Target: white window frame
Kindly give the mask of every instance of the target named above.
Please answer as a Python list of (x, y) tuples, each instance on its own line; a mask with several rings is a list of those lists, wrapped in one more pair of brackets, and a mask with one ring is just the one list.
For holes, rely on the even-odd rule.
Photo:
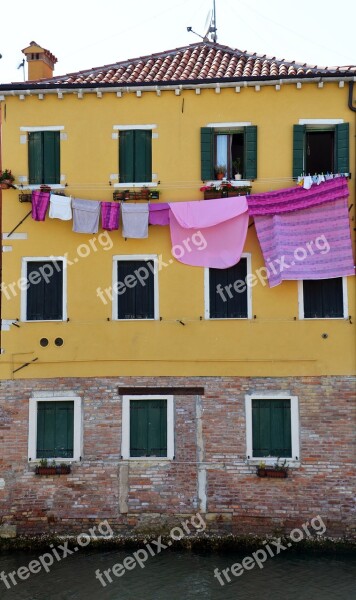
[[(253, 457), (253, 450), (252, 423), (252, 400), (258, 399), (265, 400), (272, 400), (285, 399), (290, 400), (291, 418), (291, 434), (292, 456), (285, 459), (288, 466), (300, 466), (300, 443), (299, 438), (300, 434), (299, 419), (299, 404), (298, 397), (279, 392), (274, 394), (254, 394), (245, 396), (246, 439), (246, 455), (248, 464), (257, 465), (262, 461), (269, 466), (275, 464), (278, 457)], [(280, 460), (284, 462), (284, 457)]]
[(331, 320), (344, 320), (348, 318), (348, 300), (347, 281), (347, 277), (342, 277), (343, 308), (343, 317), (304, 317), (304, 297), (303, 280), (298, 280), (298, 306), (299, 318), (300, 320), (315, 321), (322, 320), (320, 321)]
[(70, 463), (80, 460), (82, 455), (83, 440), (82, 407), (82, 400), (73, 392), (66, 392), (36, 392), (29, 400), (29, 421), (28, 444), (28, 461), (32, 463), (37, 463), (42, 459), (37, 457), (37, 408), (39, 402), (50, 401), (56, 402), (63, 401), (73, 401), (74, 405), (73, 450), (73, 458), (63, 457), (54, 457), (48, 458), (48, 461), (53, 460), (57, 462)]
[[(257, 284), (257, 279), (256, 277), (252, 275), (252, 268), (251, 253), (243, 253), (240, 258), (246, 258), (247, 266), (247, 271), (246, 280), (250, 275), (250, 278), (255, 277), (255, 283), (250, 285), (246, 284), (247, 288), (247, 317), (235, 318), (237, 317), (229, 318), (220, 318), (210, 317), (210, 297), (209, 274), (209, 268), (207, 267), (204, 268), (204, 316), (205, 320), (214, 321), (243, 321), (247, 320), (252, 319), (252, 287)], [(234, 290), (233, 291), (234, 295), (239, 293)]]
[[(158, 255), (114, 255), (113, 258), (112, 283), (112, 321), (129, 322), (143, 322), (159, 320), (159, 297), (158, 274)], [(154, 319), (118, 319), (117, 315), (118, 313), (118, 295), (115, 291), (117, 282), (117, 263), (123, 261), (130, 261), (133, 260), (138, 260), (145, 261), (152, 260), (154, 264), (154, 271), (153, 275), (154, 279)], [(140, 285), (139, 280), (137, 285)]]
[[(21, 321), (30, 323), (57, 322), (62, 322), (67, 320), (67, 259), (63, 256), (38, 256), (30, 257), (22, 257), (21, 278), (22, 283), (19, 285), (21, 292)], [(27, 310), (27, 291), (29, 287), (29, 283), (27, 279), (27, 262), (41, 262), (48, 261), (49, 263), (61, 261), (63, 264), (62, 273), (63, 279), (62, 302), (63, 314), (62, 319), (50, 320), (27, 320), (26, 316)], [(27, 280), (27, 284), (25, 284), (25, 280)]]
[[(123, 459), (134, 461), (165, 461), (174, 459), (174, 408), (173, 395), (124, 395), (122, 399), (122, 438), (121, 453)], [(162, 400), (167, 400), (167, 457), (130, 457), (130, 400), (155, 400), (157, 399)]]

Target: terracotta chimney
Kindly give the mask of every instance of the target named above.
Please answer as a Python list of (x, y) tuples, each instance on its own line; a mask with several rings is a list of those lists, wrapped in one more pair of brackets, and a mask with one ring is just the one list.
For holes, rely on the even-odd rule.
[(22, 50), (26, 57), (28, 64), (28, 81), (51, 78), (53, 76), (54, 66), (57, 61), (57, 59), (50, 51), (39, 46), (36, 42), (32, 41), (28, 47)]

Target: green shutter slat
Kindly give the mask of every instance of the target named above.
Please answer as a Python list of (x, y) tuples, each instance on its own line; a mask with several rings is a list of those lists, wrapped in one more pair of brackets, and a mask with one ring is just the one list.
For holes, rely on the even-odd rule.
[(51, 184), (60, 184), (60, 131), (44, 131), (43, 134), (43, 173), (44, 183)]
[(214, 129), (207, 127), (201, 127), (201, 177), (202, 181), (214, 179)]
[(244, 128), (244, 173), (243, 175), (245, 179), (257, 179), (257, 126), (248, 126)]
[(335, 155), (335, 171), (339, 173), (349, 173), (349, 123), (336, 124)]
[(154, 400), (145, 402), (148, 404), (148, 456), (167, 456), (167, 400)]
[(128, 130), (126, 131), (120, 131), (119, 138), (119, 175), (121, 183), (130, 183), (134, 181), (134, 130)]
[(294, 125), (293, 128), (293, 178), (298, 178), (304, 171), (304, 159), (305, 141), (305, 137), (306, 125)]
[(144, 183), (145, 182), (151, 182), (152, 178), (152, 130), (134, 130), (134, 156), (135, 158), (134, 179), (131, 181)]
[(28, 151), (29, 173), (29, 184), (40, 184), (44, 183), (43, 176), (43, 163), (42, 159), (43, 153), (43, 139), (42, 132), (30, 132), (28, 135)]
[(130, 400), (130, 457), (148, 456), (148, 441), (147, 437), (148, 433), (148, 429), (147, 425), (148, 421), (148, 405), (147, 401), (137, 400)]

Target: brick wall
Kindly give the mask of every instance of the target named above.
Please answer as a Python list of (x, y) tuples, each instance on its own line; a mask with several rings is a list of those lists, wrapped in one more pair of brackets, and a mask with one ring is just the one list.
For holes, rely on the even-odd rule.
[[(355, 522), (355, 407), (354, 398), (355, 380), (350, 377), (252, 378), (229, 377), (191, 378), (173, 377), (121, 377), (109, 378), (1, 381), (0, 393), (0, 478), (5, 479), (5, 488), (0, 490), (0, 523), (16, 525), (18, 534), (59, 533), (76, 533), (86, 531), (89, 524), (107, 519), (117, 533), (164, 531), (164, 527), (176, 525), (182, 515), (191, 515), (204, 509), (198, 484), (199, 469), (206, 468), (206, 519), (209, 531), (216, 533), (230, 532), (237, 535), (287, 532), (319, 514), (327, 526), (326, 535), (351, 537)], [(254, 468), (246, 463), (245, 394), (280, 391), (299, 397), (301, 466), (290, 470), (288, 479), (258, 479)], [(32, 393), (40, 391), (73, 391), (83, 399), (83, 418), (84, 440), (82, 462), (73, 464), (71, 474), (51, 477), (39, 477), (34, 474), (34, 466), (27, 462), (28, 426), (28, 400)], [(157, 463), (145, 461), (122, 461), (121, 456), (121, 398), (118, 394), (118, 386), (178, 386), (205, 387), (205, 395), (200, 398), (195, 395), (175, 395), (175, 460)], [(202, 438), (198, 437), (199, 402), (201, 406)]]

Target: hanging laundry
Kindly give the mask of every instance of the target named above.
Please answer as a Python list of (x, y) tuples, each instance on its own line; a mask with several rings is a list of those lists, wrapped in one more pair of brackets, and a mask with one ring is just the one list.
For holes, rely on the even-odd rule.
[(142, 239), (148, 237), (148, 220), (149, 214), (148, 203), (140, 204), (128, 203), (123, 203), (121, 208), (122, 216), (122, 235), (126, 238)]
[[(255, 226), (265, 263), (266, 271), (270, 287), (274, 287), (285, 280), (325, 279), (353, 275), (354, 269), (348, 211), (348, 187), (345, 178), (340, 178), (323, 183), (307, 192), (300, 188), (284, 191), (286, 195), (283, 199), (283, 191), (259, 194), (259, 201), (252, 195), (249, 200), (250, 214), (254, 215)], [(310, 206), (306, 208), (309, 195), (311, 199)], [(321, 191), (321, 197), (317, 200), (317, 194)]]
[(67, 220), (72, 220), (71, 197), (67, 197), (53, 194), (51, 194), (50, 198), (50, 202), (49, 217), (53, 219), (55, 218), (66, 221)]
[(50, 200), (50, 192), (43, 192), (39, 190), (36, 190), (32, 192), (31, 202), (32, 200), (32, 218), (36, 221), (44, 221), (46, 215)]
[(311, 176), (306, 176), (304, 177), (303, 188), (309, 190), (311, 187), (313, 183), (313, 180)]
[(119, 227), (119, 220), (120, 206), (118, 202), (101, 202), (101, 220), (102, 228), (108, 230), (117, 230)]
[(329, 180), (317, 186), (313, 186), (310, 190), (306, 190), (298, 186), (259, 194), (255, 194), (248, 196), (248, 202), (249, 214), (252, 216), (258, 215), (277, 214), (284, 212), (294, 211), (342, 198), (347, 198), (349, 194), (347, 180), (343, 178)]
[(97, 233), (99, 227), (100, 201), (93, 201), (74, 198), (72, 199), (73, 217), (73, 231), (79, 233)]
[(236, 264), (240, 259), (247, 233), (248, 223), (247, 201), (245, 196), (213, 200), (206, 202), (197, 201), (169, 203), (170, 211), (170, 228), (173, 256), (182, 263), (190, 265), (223, 269)]
[(162, 226), (169, 225), (169, 207), (168, 203), (160, 203), (158, 204), (149, 204), (149, 224), (154, 225), (160, 225)]

